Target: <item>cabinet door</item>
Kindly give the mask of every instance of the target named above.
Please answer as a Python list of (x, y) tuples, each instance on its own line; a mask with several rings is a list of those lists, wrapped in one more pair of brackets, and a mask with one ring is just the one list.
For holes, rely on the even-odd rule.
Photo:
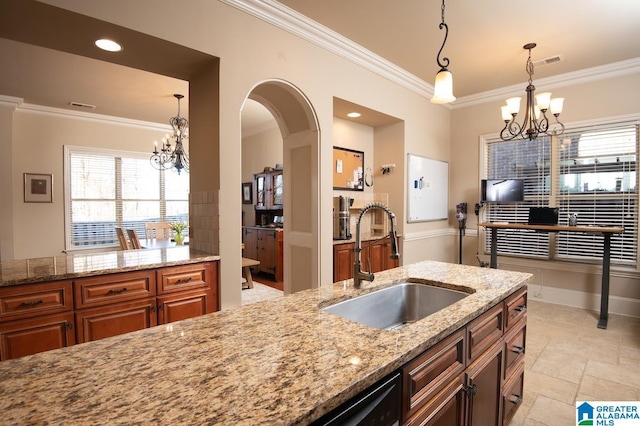
[(259, 269), (264, 272), (275, 275), (277, 262), (277, 249), (276, 230), (263, 229), (259, 230), (258, 245), (258, 259), (260, 262)]
[(155, 298), (148, 299), (91, 309), (87, 309), (76, 312), (76, 335), (78, 343), (82, 343), (122, 334), (129, 332), (147, 328), (157, 325), (157, 316), (156, 311)]
[(266, 205), (268, 198), (267, 178), (265, 174), (255, 174), (254, 177), (254, 186), (255, 190), (254, 197), (255, 202), (254, 207), (256, 209), (265, 209), (268, 207)]
[(282, 171), (275, 171), (270, 174), (270, 196), (270, 208), (275, 209), (283, 209), (283, 176)]
[(73, 345), (75, 342), (73, 324), (73, 313), (68, 313), (8, 322), (0, 324), (0, 361), (6, 360)]
[(243, 257), (258, 260), (258, 230), (254, 228), (243, 228), (244, 244), (245, 245)]
[(354, 248), (354, 243), (347, 243), (343, 244), (334, 245), (334, 276), (333, 278), (334, 282), (345, 280), (353, 278)]
[(442, 391), (426, 404), (423, 408), (402, 425), (407, 426), (465, 426), (465, 420), (464, 412), (465, 408), (466, 395), (463, 375), (453, 381)]
[(499, 342), (479, 357), (467, 370), (467, 377), (468, 407), (467, 414), (468, 426), (495, 426), (501, 424), (502, 380), (503, 356), (503, 342)]
[(188, 293), (182, 293), (169, 296), (158, 297), (158, 302), (157, 306), (158, 312), (158, 324), (164, 324), (198, 316), (206, 314), (208, 312), (212, 312), (212, 301), (210, 295), (205, 290)]

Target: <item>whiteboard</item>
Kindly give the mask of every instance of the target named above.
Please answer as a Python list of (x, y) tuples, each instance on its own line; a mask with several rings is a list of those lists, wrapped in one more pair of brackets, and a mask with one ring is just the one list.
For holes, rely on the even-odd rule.
[(448, 218), (448, 163), (415, 155), (408, 154), (408, 184), (407, 210), (408, 214), (407, 221), (412, 222), (443, 220)]

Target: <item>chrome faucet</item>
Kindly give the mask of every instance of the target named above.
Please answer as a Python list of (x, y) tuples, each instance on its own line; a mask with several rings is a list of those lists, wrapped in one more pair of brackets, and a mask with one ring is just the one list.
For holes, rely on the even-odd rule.
[(388, 207), (383, 204), (377, 203), (373, 203), (364, 207), (361, 211), (357, 219), (356, 226), (355, 259), (353, 267), (353, 272), (354, 288), (360, 288), (362, 279), (370, 282), (374, 280), (374, 275), (371, 271), (371, 262), (369, 257), (368, 262), (368, 271), (361, 271), (361, 253), (362, 249), (361, 244), (361, 221), (364, 214), (371, 209), (380, 209), (386, 212), (390, 222), (390, 230), (389, 235), (391, 243), (391, 253), (390, 258), (395, 259), (399, 258), (397, 234), (395, 228), (395, 215)]

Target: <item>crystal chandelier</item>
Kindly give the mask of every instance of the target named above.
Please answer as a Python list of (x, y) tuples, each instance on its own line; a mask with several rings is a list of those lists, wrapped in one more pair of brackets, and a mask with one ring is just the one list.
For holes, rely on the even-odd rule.
[(440, 69), (436, 76), (434, 87), (434, 93), (431, 99), (431, 103), (441, 104), (453, 102), (456, 99), (452, 91), (452, 73), (446, 68), (449, 64), (449, 58), (445, 57), (441, 63), (440, 57), (448, 36), (448, 26), (445, 22), (445, 1), (443, 0), (441, 8), (441, 15), (442, 21), (439, 25), (439, 29), (445, 29), (445, 36), (441, 47), (436, 57), (438, 66), (440, 66)]
[[(189, 159), (188, 154), (184, 148), (183, 144), (183, 140), (188, 138), (188, 120), (180, 115), (180, 101), (184, 96), (180, 94), (173, 95), (178, 101), (178, 112), (177, 116), (171, 118), (169, 121), (173, 129), (173, 135), (167, 135), (162, 140), (162, 148), (158, 151), (157, 142), (154, 142), (154, 149), (153, 154), (150, 159), (151, 164), (156, 168), (161, 170), (175, 168), (179, 175), (182, 170), (189, 172)], [(172, 145), (171, 140), (175, 140), (175, 145)]]
[[(559, 135), (564, 132), (565, 126), (557, 119), (562, 111), (564, 98), (557, 98), (551, 99), (551, 92), (546, 92), (535, 95), (535, 87), (532, 82), (532, 78), (534, 71), (534, 66), (531, 60), (531, 50), (536, 47), (536, 43), (528, 43), (522, 47), (530, 52), (526, 64), (526, 70), (529, 76), (528, 85), (526, 89), (526, 108), (524, 118), (521, 125), (515, 121), (520, 109), (520, 97), (514, 97), (506, 100), (507, 105), (501, 107), (502, 111), (502, 118), (505, 122), (505, 126), (500, 133), (500, 138), (505, 141), (509, 141), (519, 137), (525, 140), (535, 140), (540, 134), (545, 135)], [(555, 123), (550, 124), (546, 112), (550, 111), (555, 118)], [(534, 103), (534, 98), (537, 103)]]

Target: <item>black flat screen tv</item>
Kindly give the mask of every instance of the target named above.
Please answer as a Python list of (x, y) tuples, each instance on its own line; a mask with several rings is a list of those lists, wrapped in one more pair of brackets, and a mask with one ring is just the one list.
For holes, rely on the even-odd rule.
[(524, 201), (524, 179), (483, 179), (481, 182), (481, 201), (486, 203), (497, 202), (520, 202)]

